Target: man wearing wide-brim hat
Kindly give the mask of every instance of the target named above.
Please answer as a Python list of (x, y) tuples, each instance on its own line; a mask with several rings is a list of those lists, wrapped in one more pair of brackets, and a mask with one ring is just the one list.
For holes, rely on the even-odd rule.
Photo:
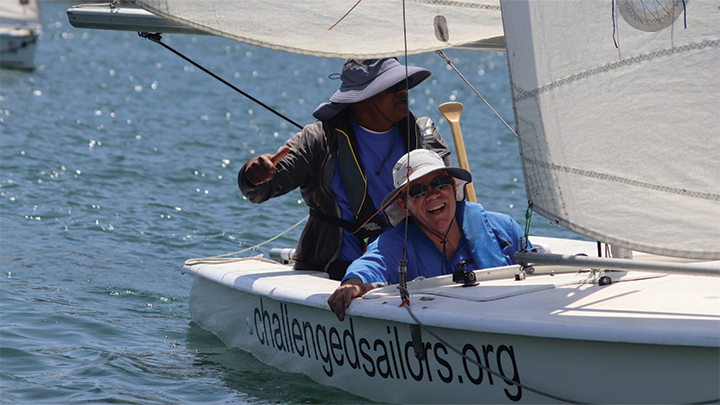
[(407, 257), (407, 281), (454, 273), (459, 269), (466, 271), (516, 264), (513, 255), (521, 248), (520, 241), (524, 234), (522, 229), (512, 217), (504, 214), (485, 211), (480, 204), (465, 201), (465, 185), (472, 181), (471, 174), (464, 169), (446, 166), (437, 154), (428, 150), (413, 150), (401, 158), (393, 168), (394, 190), (387, 194), (383, 202), (384, 211), (389, 222), (394, 228), (384, 233), (375, 241), (369, 245), (366, 253), (350, 265), (342, 283), (327, 302), (339, 320), (343, 320), (352, 299), (367, 292), (379, 284), (396, 284), (399, 280), (398, 268), (401, 259)]
[(310, 217), (299, 240), (294, 257), (296, 269), (313, 269), (327, 271), (332, 279), (341, 280), (350, 262), (359, 257), (368, 242), (374, 240), (387, 226), (384, 216), (378, 212), (382, 198), (394, 187), (391, 172), (392, 164), (407, 151), (422, 148), (434, 150), (449, 162), (450, 158), (446, 144), (429, 118), (418, 119), (408, 110), (408, 90), (416, 86), (432, 74), (423, 68), (402, 65), (394, 58), (369, 60), (347, 59), (340, 74), (341, 85), (329, 102), (321, 104), (313, 114), (318, 120), (294, 136), (275, 154), (266, 154), (252, 158), (240, 170), (238, 182), (241, 191), (252, 203), (259, 203), (300, 187), (303, 198), (310, 209)]

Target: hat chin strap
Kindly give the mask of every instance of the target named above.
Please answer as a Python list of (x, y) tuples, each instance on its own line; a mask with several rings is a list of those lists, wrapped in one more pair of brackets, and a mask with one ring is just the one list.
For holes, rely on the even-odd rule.
[(382, 118), (393, 126), (397, 124), (395, 123), (390, 120), (384, 115), (376, 104), (374, 100), (374, 96), (370, 98), (370, 100), (373, 105)]

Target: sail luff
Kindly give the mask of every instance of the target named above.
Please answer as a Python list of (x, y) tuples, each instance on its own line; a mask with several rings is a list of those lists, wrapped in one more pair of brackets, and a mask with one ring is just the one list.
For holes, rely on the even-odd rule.
[[(682, 1), (668, 0), (661, 11), (653, 10), (653, 21), (637, 22), (638, 13), (629, 13), (628, 8), (643, 7), (644, 3), (608, 0), (588, 2), (556, 1), (502, 1), (502, 8), (520, 149), (528, 196), (536, 211), (557, 224), (589, 237), (629, 249), (671, 256), (702, 259), (720, 259), (720, 113), (720, 16), (709, 1), (687, 1), (687, 29), (682, 22)], [(622, 17), (613, 19), (613, 4), (617, 4), (616, 14)]]
[(41, 17), (40, 12), (40, 6), (37, 0), (4, 0), (0, 2), (0, 18), (7, 20), (19, 22), (34, 22), (39, 21)]

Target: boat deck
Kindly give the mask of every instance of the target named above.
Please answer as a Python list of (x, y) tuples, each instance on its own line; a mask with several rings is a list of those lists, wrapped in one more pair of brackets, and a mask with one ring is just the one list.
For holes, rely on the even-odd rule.
[[(478, 332), (512, 334), (540, 337), (666, 345), (720, 347), (720, 278), (714, 277), (619, 271), (604, 272), (614, 281), (609, 285), (600, 286), (595, 282), (599, 275), (586, 270), (557, 273), (542, 269), (520, 281), (515, 280), (514, 274), (519, 272), (518, 265), (478, 271), (478, 286), (466, 287), (452, 282), (451, 275), (409, 283), (411, 310), (422, 322), (429, 326)], [(337, 281), (330, 280), (321, 272), (295, 271), (289, 266), (262, 259), (186, 266), (183, 270), (232, 288), (282, 301), (329, 310), (326, 301), (338, 285)], [(374, 290), (353, 302), (347, 312), (349, 316), (376, 318), (405, 323), (415, 323), (408, 311), (400, 306), (401, 300), (396, 286), (387, 286)], [(593, 243), (542, 239), (537, 242), (551, 245), (558, 251), (579, 253), (595, 247)], [(637, 255), (637, 260), (652, 260), (651, 255)]]

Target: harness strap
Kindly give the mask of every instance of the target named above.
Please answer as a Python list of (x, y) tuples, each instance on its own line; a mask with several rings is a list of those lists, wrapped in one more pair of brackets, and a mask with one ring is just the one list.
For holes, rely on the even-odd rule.
[(346, 230), (350, 233), (356, 236), (361, 246), (364, 247), (365, 239), (379, 236), (387, 225), (386, 218), (377, 216), (360, 227), (363, 224), (359, 221), (355, 223), (333, 216), (325, 214), (318, 210), (311, 208), (310, 211), (310, 217), (342, 228)]
[[(345, 109), (336, 116), (323, 123), (325, 132), (329, 137), (337, 142), (337, 149), (340, 175), (355, 219), (354, 223), (332, 215), (325, 214), (315, 209), (310, 208), (310, 216), (321, 221), (340, 227), (346, 230), (357, 238), (361, 249), (364, 251), (367, 239), (379, 236), (384, 228), (388, 226), (387, 219), (379, 215), (374, 203), (368, 192), (368, 187), (363, 165), (360, 159), (357, 139), (352, 127), (349, 109)], [(418, 121), (412, 113), (408, 117), (403, 119), (397, 126), (401, 137), (406, 144), (406, 150), (413, 150), (424, 146), (424, 138), (434, 132), (434, 125), (428, 117)], [(405, 121), (412, 124), (410, 129), (412, 133), (408, 137)]]

